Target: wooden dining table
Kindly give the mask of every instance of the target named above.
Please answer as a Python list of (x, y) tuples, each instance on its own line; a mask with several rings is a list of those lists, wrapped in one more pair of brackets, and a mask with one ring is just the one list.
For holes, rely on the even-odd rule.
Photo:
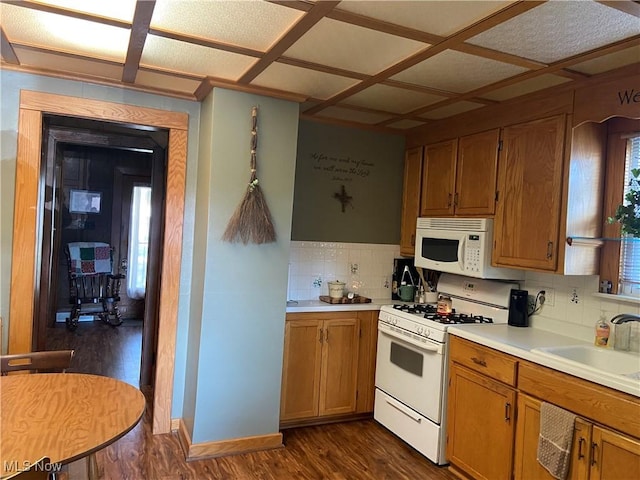
[(132, 429), (142, 417), (145, 407), (145, 398), (140, 390), (126, 383), (112, 378), (95, 375), (67, 373), (44, 373), (0, 376), (0, 458), (1, 464), (0, 479), (5, 478), (45, 457), (49, 457), (51, 464), (63, 465), (85, 457), (116, 441)]

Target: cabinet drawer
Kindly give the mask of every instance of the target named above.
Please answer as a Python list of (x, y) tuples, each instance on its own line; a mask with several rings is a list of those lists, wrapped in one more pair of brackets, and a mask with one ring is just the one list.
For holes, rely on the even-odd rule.
[(515, 358), (500, 352), (452, 335), (450, 338), (450, 360), (483, 374), (491, 377), (504, 383), (512, 386), (516, 385), (517, 362)]

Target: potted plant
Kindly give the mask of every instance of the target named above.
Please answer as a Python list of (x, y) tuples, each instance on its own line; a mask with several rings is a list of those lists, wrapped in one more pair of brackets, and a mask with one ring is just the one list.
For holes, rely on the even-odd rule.
[(623, 234), (627, 234), (633, 237), (640, 238), (640, 168), (631, 169), (630, 189), (625, 196), (625, 202), (617, 207), (616, 211), (613, 217), (608, 218), (609, 223), (617, 222), (621, 224), (621, 230)]

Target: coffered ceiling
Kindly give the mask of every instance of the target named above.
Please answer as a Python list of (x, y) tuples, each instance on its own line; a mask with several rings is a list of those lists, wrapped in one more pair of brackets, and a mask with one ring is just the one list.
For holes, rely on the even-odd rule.
[(301, 118), (404, 131), (441, 119), (561, 84), (567, 84), (632, 64), (640, 68), (640, 2), (630, 0), (610, 1), (574, 0), (373, 1), (153, 0), (33, 0), (0, 1), (1, 69), (12, 69), (150, 91), (200, 101), (216, 86), (296, 100), (301, 104)]

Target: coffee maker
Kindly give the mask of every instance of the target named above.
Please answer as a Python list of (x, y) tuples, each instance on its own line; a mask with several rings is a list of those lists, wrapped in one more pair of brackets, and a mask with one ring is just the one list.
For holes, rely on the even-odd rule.
[(529, 325), (528, 312), (528, 291), (525, 290), (511, 289), (510, 293), (510, 297), (508, 317), (508, 325), (520, 327), (526, 327)]
[[(403, 279), (403, 275), (406, 266), (409, 273), (404, 275), (404, 279), (409, 285), (413, 281), (413, 285), (417, 287), (419, 279), (419, 276), (415, 266), (413, 258), (395, 258), (394, 261), (392, 277), (392, 294), (391, 296), (392, 300), (401, 300), (398, 289)], [(410, 275), (411, 281), (409, 278)]]

